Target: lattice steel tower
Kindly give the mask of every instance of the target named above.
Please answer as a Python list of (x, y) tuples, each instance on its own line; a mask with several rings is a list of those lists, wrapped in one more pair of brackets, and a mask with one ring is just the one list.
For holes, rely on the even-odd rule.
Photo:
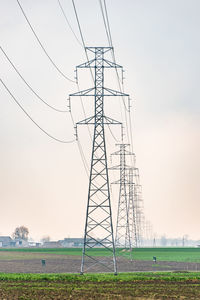
[[(138, 240), (137, 221), (137, 200), (135, 194), (136, 183), (134, 179), (135, 168), (133, 167), (129, 169), (129, 175), (128, 173), (129, 181), (129, 196), (128, 205), (129, 217), (129, 221), (130, 237), (132, 249), (138, 246)], [(134, 163), (135, 165), (135, 162)]]
[(136, 227), (137, 243), (137, 247), (141, 247), (142, 245), (143, 236), (144, 226), (144, 212), (142, 196), (142, 187), (140, 184), (139, 173), (139, 169), (134, 167), (133, 169), (134, 183), (134, 210), (136, 222)]
[(120, 159), (120, 164), (117, 166), (112, 167), (111, 169), (116, 170), (120, 170), (120, 179), (112, 183), (113, 184), (119, 184), (120, 188), (119, 187), (119, 191), (118, 210), (117, 215), (116, 230), (115, 243), (116, 247), (122, 247), (127, 248), (131, 250), (132, 248), (131, 238), (130, 234), (129, 217), (129, 193), (128, 189), (129, 183), (129, 179), (127, 176), (127, 172), (130, 168), (131, 167), (126, 164), (126, 155), (132, 155), (132, 153), (126, 150), (126, 147), (130, 145), (128, 144), (122, 143), (117, 145), (121, 149), (111, 154), (114, 155), (119, 155)]
[[(94, 54), (94, 58), (91, 60), (76, 67), (79, 68), (94, 68), (94, 87), (69, 95), (72, 96), (94, 96), (94, 115), (84, 120), (77, 123), (77, 125), (94, 124), (94, 129), (92, 151), (89, 185), (86, 218), (84, 236), (84, 242), (81, 267), (81, 274), (90, 269), (91, 271), (94, 264), (102, 267), (97, 270), (102, 271), (107, 270), (117, 272), (113, 231), (112, 216), (110, 196), (108, 172), (106, 146), (104, 125), (117, 124), (122, 124), (104, 115), (104, 96), (129, 96), (126, 94), (104, 87), (104, 72), (105, 68), (122, 68), (121, 66), (109, 61), (104, 58), (104, 54), (114, 49), (110, 47), (87, 47), (86, 50), (90, 51)], [(112, 257), (111, 264), (106, 256), (105, 259), (94, 257), (90, 255), (90, 250), (96, 247), (99, 247), (107, 249)]]

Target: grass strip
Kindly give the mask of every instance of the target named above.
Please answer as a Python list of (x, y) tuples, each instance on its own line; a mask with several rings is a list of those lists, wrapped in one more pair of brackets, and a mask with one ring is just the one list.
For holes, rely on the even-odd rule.
[(96, 273), (80, 275), (80, 274), (40, 274), (8, 273), (0, 273), (0, 281), (45, 281), (54, 282), (58, 281), (58, 282), (62, 281), (69, 282), (117, 282), (140, 281), (153, 281), (157, 280), (170, 281), (200, 281), (200, 272), (174, 273), (176, 272), (137, 272), (133, 273), (120, 273), (116, 275), (109, 273), (104, 273), (96, 274)]
[[(131, 256), (133, 260), (152, 261), (154, 256), (157, 258), (157, 262), (166, 261), (187, 262), (200, 263), (200, 248), (188, 248), (139, 248), (133, 249)], [(43, 255), (48, 254), (66, 256), (82, 256), (82, 248), (0, 248), (0, 259), (5, 260), (11, 259), (12, 253), (32, 254), (39, 253)], [(98, 256), (105, 257), (110, 255), (110, 251), (100, 248), (93, 248), (95, 249), (90, 249), (90, 253), (88, 252), (91, 256)], [(128, 259), (130, 258), (130, 253), (123, 249), (117, 248), (116, 251), (117, 258), (121, 256)], [(6, 253), (8, 253), (9, 257), (6, 257)]]

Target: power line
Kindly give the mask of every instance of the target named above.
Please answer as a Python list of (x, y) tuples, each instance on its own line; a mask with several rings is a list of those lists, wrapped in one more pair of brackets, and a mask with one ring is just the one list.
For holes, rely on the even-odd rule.
[(80, 45), (82, 46), (82, 44), (75, 33), (69, 21), (63, 8), (61, 4), (60, 0), (56, 0), (58, 1), (58, 4), (66, 21), (73, 34), (75, 38), (79, 44)]
[[(87, 61), (89, 61), (89, 59), (87, 53), (85, 49), (85, 43), (78, 16), (74, 1), (72, 1), (73, 6), (78, 27), (81, 38), (82, 44), (81, 43), (77, 37), (72, 27), (69, 22), (65, 12), (62, 6), (60, 1), (58, 0), (58, 3), (60, 8), (67, 23), (76, 39), (78, 43), (82, 46), (84, 50), (86, 55)], [(79, 140), (78, 138), (77, 142), (78, 148), (83, 165), (87, 176), (89, 179), (89, 168), (83, 149)], [(80, 97), (81, 105), (83, 112), (85, 118), (86, 118), (86, 114), (83, 102), (81, 95)], [(75, 124), (73, 116), (71, 111), (70, 110), (70, 114), (74, 128), (76, 124)], [(87, 126), (87, 127), (91, 141), (92, 139), (90, 131), (89, 126)], [(78, 83), (77, 81), (77, 90), (80, 91), (80, 89)], [(93, 75), (91, 69), (90, 70), (91, 74), (91, 75), (93, 79)]]
[(132, 125), (131, 116), (131, 112), (130, 111), (128, 112), (129, 122), (130, 131), (131, 145), (131, 149), (133, 153), (133, 147), (134, 149), (133, 144), (133, 134)]
[[(83, 162), (83, 164), (86, 174), (88, 177), (89, 179), (89, 169), (86, 158), (85, 157), (81, 144), (78, 138), (77, 143), (78, 147), (82, 162)], [(72, 121), (72, 122), (74, 126), (75, 129), (75, 124), (73, 116), (71, 111), (70, 110), (70, 114)]]
[[(113, 48), (113, 44), (112, 39), (110, 25), (109, 21), (107, 8), (106, 4), (106, 0), (104, 0), (104, 6), (106, 18), (106, 22), (105, 20), (104, 11), (103, 9), (101, 0), (99, 0), (100, 5), (105, 28), (108, 41), (109, 45)], [(123, 95), (122, 98), (125, 110), (125, 118), (127, 129), (128, 131), (128, 123), (127, 118), (126, 111), (129, 111), (128, 110), (125, 103)], [(119, 75), (116, 67), (115, 69), (116, 73), (119, 87), (120, 91), (121, 93), (122, 91)], [(112, 55), (114, 63), (116, 63), (116, 57), (115, 59), (114, 49), (112, 52)], [(127, 134), (128, 136), (128, 133)]]
[[(108, 41), (109, 45), (109, 46), (113, 48), (113, 45), (111, 33), (110, 24), (108, 16), (107, 8), (106, 3), (106, 1), (104, 0), (104, 10), (103, 11), (102, 0), (99, 0), (100, 5), (105, 28)], [(115, 68), (117, 76), (117, 78), (119, 82), (120, 91), (122, 92), (121, 88), (119, 75), (117, 69), (118, 68)], [(112, 49), (112, 55), (114, 63), (116, 63), (116, 59), (115, 56), (114, 49)], [(125, 102), (124, 105), (127, 111), (129, 110), (126, 107)], [(106, 17), (104, 15), (104, 11), (105, 9), (105, 13)]]
[[(82, 43), (80, 42), (75, 33), (72, 27), (69, 22), (65, 12), (59, 0), (57, 0), (61, 10), (62, 10), (63, 15), (67, 22), (67, 23), (71, 30), (78, 42), (84, 49), (88, 63), (89, 61), (89, 57), (88, 59), (87, 51), (85, 49), (85, 42), (83, 36), (83, 35), (80, 24), (77, 12), (74, 1), (72, 1), (73, 6), (79, 30), (82, 42)], [(80, 99), (83, 112), (85, 118), (86, 118), (86, 114), (82, 98), (80, 95)], [(77, 89), (80, 93), (80, 89), (78, 83), (78, 82), (76, 82), (77, 84)], [(91, 137), (91, 134), (88, 126), (87, 126), (90, 137)], [(92, 72), (90, 67), (90, 71), (93, 79), (94, 80)], [(74, 125), (75, 127), (75, 122)]]
[[(109, 46), (113, 47), (112, 39), (111, 35), (111, 31), (110, 30), (108, 18), (107, 11), (105, 4), (104, 4), (106, 12), (107, 20), (107, 24), (106, 21), (103, 8), (102, 3), (102, 1), (100, 0), (99, 1), (100, 6), (103, 19), (104, 25), (106, 32), (107, 37)], [(109, 129), (112, 136), (116, 142), (119, 142), (113, 134), (113, 131), (112, 133), (111, 129), (109, 125)], [(112, 50), (113, 61), (116, 63), (114, 55), (114, 53)], [(117, 69), (115, 69), (117, 73), (118, 76), (118, 74)], [(123, 117), (122, 118), (123, 120)]]
[[(109, 21), (108, 14), (107, 10), (106, 1), (104, 0), (104, 5), (106, 17), (108, 29), (109, 34), (109, 38), (111, 46), (113, 47), (113, 45), (111, 33)], [(113, 54), (114, 56), (114, 51)]]
[(65, 113), (69, 111), (66, 110), (61, 110), (54, 107), (49, 104), (43, 99), (38, 95), (38, 94), (30, 85), (25, 79), (19, 71), (11, 60), (1, 46), (0, 45), (0, 49), (8, 61), (16, 72), (26, 85), (32, 92), (36, 97), (46, 105), (52, 109), (58, 112), (60, 112)]
[[(82, 31), (78, 15), (74, 0), (72, 0), (72, 2), (76, 18), (79, 30), (83, 45), (85, 52), (86, 58), (89, 65), (89, 59), (86, 49), (86, 47)], [(119, 142), (114, 135), (108, 123), (108, 127), (112, 136), (116, 142)], [(90, 68), (90, 64), (89, 67), (91, 75), (93, 81), (94, 83), (94, 78), (91, 67)], [(84, 111), (84, 115), (85, 115), (85, 111), (83, 105), (82, 98), (81, 100), (82, 106)], [(91, 132), (90, 134), (89, 127), (88, 130), (91, 138)], [(101, 4), (101, 0), (100, 3), (102, 9), (103, 9)], [(105, 17), (104, 20), (105, 22)], [(79, 86), (78, 89), (79, 91)], [(103, 14), (103, 11), (102, 12)]]
[(111, 135), (116, 142), (118, 143), (119, 141), (115, 136), (112, 131), (108, 123), (108, 128), (111, 134)]
[[(106, 0), (104, 0), (104, 6), (106, 18), (107, 24), (107, 27), (105, 22), (104, 25), (105, 23), (106, 32), (108, 31), (109, 35), (108, 33), (108, 41), (111, 47), (113, 48), (112, 36), (111, 35), (110, 23), (109, 21), (107, 8), (106, 4)], [(122, 90), (120, 82), (119, 74), (118, 73), (117, 68), (115, 68), (117, 76), (119, 86), (120, 90), (121, 93), (122, 91)], [(113, 49), (112, 54), (114, 63), (116, 63), (116, 59), (115, 56), (114, 51)], [(125, 103), (123, 95), (122, 98), (124, 105), (126, 111), (128, 111), (128, 110)], [(105, 20), (103, 9), (102, 10), (103, 19)], [(102, 7), (102, 3), (101, 3), (101, 7)], [(100, 0), (100, 2), (102, 1)]]
[[(105, 29), (108, 41), (109, 46), (112, 47), (112, 57), (115, 64), (116, 64), (115, 53), (114, 55), (113, 44), (112, 39), (111, 32), (108, 15), (106, 4), (105, 0), (104, 1), (104, 10), (103, 7), (102, 2), (103, 1), (99, 0), (99, 2), (103, 19)], [(125, 110), (125, 119), (127, 131), (127, 138), (129, 142), (128, 122), (126, 112), (128, 110), (126, 107), (126, 106), (123, 95), (122, 98)], [(119, 75), (117, 69), (118, 68), (115, 68), (116, 74), (117, 76), (118, 84), (121, 94), (122, 92), (122, 90), (120, 82)], [(121, 116), (123, 120), (123, 117), (122, 113), (121, 111)], [(120, 103), (120, 108), (121, 106), (121, 101)], [(104, 12), (105, 9), (105, 14)], [(105, 16), (106, 14), (106, 18)]]
[(52, 64), (55, 68), (63, 77), (69, 81), (74, 82), (75, 82), (75, 81), (66, 76), (60, 69), (53, 60), (47, 52), (41, 41), (37, 35), (27, 16), (19, 1), (20, 0), (16, 0), (21, 10), (21, 11), (25, 18), (31, 30), (39, 44), (42, 49)]
[[(86, 47), (82, 31), (76, 8), (75, 3), (73, 0), (72, 1), (73, 6), (76, 19), (78, 26), (79, 31), (82, 43), (80, 41), (77, 37), (73, 29), (68, 20), (65, 12), (59, 0), (57, 0), (59, 5), (66, 20), (68, 25), (69, 26), (71, 30), (78, 42), (84, 49), (87, 60), (89, 61), (88, 55), (86, 49), (85, 49)], [(93, 79), (94, 82), (94, 80), (93, 75), (91, 69), (90, 67), (90, 69), (91, 75)]]
[(77, 12), (75, 5), (75, 4), (74, 0), (72, 0), (72, 2), (75, 14), (78, 26), (81, 38), (84, 48), (86, 47), (85, 44), (82, 32), (79, 20)]
[[(85, 157), (82, 145), (81, 144), (79, 139), (77, 139), (77, 143), (79, 151), (81, 158), (86, 174), (89, 180), (90, 177), (89, 174), (90, 169), (89, 171), (89, 168), (86, 157)], [(75, 128), (75, 125), (74, 119), (72, 113), (73, 112), (70, 112), (71, 117), (73, 125), (74, 125)], [(97, 197), (99, 199), (100, 199), (98, 195)], [(95, 182), (97, 181), (95, 180), (94, 180)]]
[(112, 40), (111, 42), (109, 32), (108, 30), (105, 17), (103, 9), (102, 2), (103, 1), (99, 0), (99, 2), (100, 6), (103, 19), (104, 25), (105, 28), (108, 41), (108, 43), (111, 47), (112, 44)]
[[(58, 5), (59, 3), (60, 9), (61, 9), (65, 19), (66, 19), (67, 23), (75, 37), (79, 43), (83, 48), (85, 52), (87, 60), (88, 62), (89, 60), (88, 55), (85, 49), (85, 43), (83, 35), (80, 24), (77, 12), (74, 1), (72, 1), (73, 6), (77, 23), (78, 25), (79, 32), (81, 37), (82, 45), (81, 43), (77, 37), (73, 29), (68, 20), (65, 12), (59, 0), (58, 1)], [(86, 114), (83, 102), (81, 95), (80, 97), (81, 105), (83, 112), (85, 118), (86, 118)], [(75, 82), (77, 83), (77, 90), (80, 91), (80, 89), (78, 83), (79, 82)], [(89, 127), (87, 126), (90, 137), (91, 139), (91, 135)], [(91, 75), (93, 80), (94, 80), (92, 72), (90, 67), (90, 69)]]
[[(104, 5), (104, 10), (102, 5), (102, 0), (99, 0), (99, 2), (103, 19), (109, 46), (113, 47), (110, 25), (107, 8), (106, 4), (106, 0), (103, 0)], [(124, 99), (124, 97), (122, 96), (125, 112), (124, 111), (125, 117), (126, 126), (127, 138), (128, 141), (131, 145), (131, 149), (133, 153), (133, 144), (132, 127), (130, 111), (127, 108)], [(115, 68), (116, 73), (118, 82), (118, 85), (121, 93), (123, 90), (123, 81), (122, 84), (122, 88), (121, 85), (120, 80), (117, 68)], [(112, 55), (114, 63), (116, 63), (115, 55), (113, 49), (112, 54)], [(127, 111), (129, 114), (129, 123), (128, 125)], [(132, 158), (131, 156), (131, 160), (133, 164)], [(105, 14), (104, 16), (104, 11), (105, 9)], [(130, 135), (129, 133), (130, 130)], [(130, 142), (131, 139), (131, 144)]]
[[(76, 8), (74, 0), (72, 0), (72, 4), (73, 4), (74, 11), (76, 18), (79, 30), (79, 31), (81, 38), (85, 53), (88, 63), (89, 62), (89, 58), (86, 50), (86, 47), (82, 31), (80, 24), (79, 17), (78, 19), (78, 14)], [(91, 76), (93, 80), (94, 82), (94, 77), (91, 69), (90, 67), (90, 69)]]
[[(124, 98), (122, 95), (123, 105), (124, 103), (125, 114), (126, 126), (127, 136), (128, 142), (131, 138), (131, 143), (129, 142), (130, 146), (131, 144), (131, 150), (133, 154), (133, 134), (131, 118), (131, 113), (129, 108), (128, 110), (125, 104)], [(107, 27), (106, 26), (106, 22), (104, 21), (104, 25), (106, 30), (106, 33), (108, 38), (108, 42), (113, 46), (112, 40), (110, 27), (108, 15), (106, 4), (106, 0), (102, 0), (104, 1), (105, 14), (106, 12)], [(118, 72), (116, 68), (116, 72), (120, 91), (123, 91), (123, 80), (122, 83), (122, 87), (121, 89), (121, 85)], [(112, 54), (114, 62), (115, 62), (115, 55), (113, 50), (112, 53)], [(134, 161), (132, 155), (131, 157), (131, 161), (133, 166), (134, 166)], [(101, 9), (103, 17), (103, 19), (105, 20), (103, 13), (102, 4), (101, 2)], [(127, 117), (127, 113), (128, 111), (129, 125), (128, 122)], [(130, 131), (130, 137), (129, 134), (129, 129)], [(100, 0), (99, 0), (100, 2), (102, 1)], [(107, 33), (108, 31), (109, 33), (109, 34)], [(106, 28), (108, 27), (108, 29)]]
[[(82, 97), (80, 95), (79, 99), (80, 98), (82, 108), (85, 119), (86, 119), (86, 114), (85, 107), (84, 106)], [(92, 140), (92, 138), (89, 126), (87, 125), (88, 132), (90, 137), (91, 142)], [(78, 82), (77, 85), (78, 92), (80, 92), (80, 88)]]
[[(82, 42), (82, 46), (83, 46), (87, 61), (88, 62), (89, 62), (89, 58), (86, 50), (86, 47), (82, 31), (76, 8), (74, 0), (72, 0), (72, 2), (73, 6), (76, 19), (78, 26), (79, 31), (81, 38)], [(85, 118), (86, 118), (86, 114), (82, 98), (80, 95), (80, 99), (83, 112)], [(90, 130), (88, 124), (87, 126), (88, 132), (91, 140), (92, 142), (92, 138)], [(93, 82), (94, 82), (94, 79), (93, 74), (91, 69), (90, 67), (90, 71)], [(79, 93), (80, 91), (80, 90), (78, 82), (77, 83), (77, 89)]]
[(89, 179), (89, 169), (88, 164), (83, 151), (81, 144), (79, 140), (77, 140), (77, 143), (81, 157), (85, 170), (87, 176)]
[(67, 140), (61, 140), (53, 136), (46, 131), (39, 125), (33, 120), (33, 119), (27, 112), (23, 107), (18, 101), (15, 96), (14, 96), (6, 85), (1, 78), (0, 80), (2, 84), (13, 99), (16, 103), (26, 115), (39, 129), (49, 137), (58, 142), (65, 143), (72, 143), (76, 140), (75, 139), (66, 141)]

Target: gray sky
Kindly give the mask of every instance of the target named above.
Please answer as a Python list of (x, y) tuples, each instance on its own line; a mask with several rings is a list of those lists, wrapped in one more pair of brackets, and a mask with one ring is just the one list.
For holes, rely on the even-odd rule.
[[(107, 0), (107, 4), (113, 41), (117, 63), (123, 65), (126, 71), (125, 90), (132, 96), (134, 112), (132, 116), (134, 143), (134, 149), (140, 171), (146, 217), (152, 224), (155, 232), (173, 237), (187, 234), (191, 237), (199, 239), (199, 219), (200, 141), (199, 137), (200, 121), (199, 115), (200, 41), (199, 34), (200, 18), (200, 0)], [(84, 227), (88, 184), (88, 179), (85, 173), (76, 144), (65, 144), (57, 143), (46, 136), (30, 121), (13, 101), (4, 88), (0, 86), (1, 119), (0, 136), (1, 141), (0, 156), (0, 191), (1, 211), (0, 234), (9, 236), (17, 225), (26, 225), (30, 230), (30, 235), (37, 240), (48, 233), (54, 240), (69, 236), (82, 236)], [(0, 0), (0, 27), (1, 45), (15, 65), (30, 84), (47, 102), (61, 109), (66, 107), (68, 94), (76, 92), (76, 85), (66, 80), (54, 69), (41, 49), (26, 22), (15, 0)], [(56, 0), (21, 0), (22, 5), (38, 35), (52, 58), (68, 77), (73, 78), (75, 66), (85, 61), (84, 51), (77, 42), (66, 23)], [(73, 139), (73, 126), (69, 115), (52, 111), (39, 101), (27, 88), (2, 54), (0, 53), (1, 77), (22, 105), (43, 128), (53, 135), (61, 139)], [(85, 40), (87, 46), (108, 46), (98, 0), (75, 0)], [(121, 120), (119, 101), (114, 99), (106, 99), (106, 112), (110, 117)], [(71, 0), (62, 0), (63, 7), (75, 32), (79, 36)], [(91, 152), (87, 128), (81, 128), (79, 137), (89, 163)], [(72, 111), (76, 121), (83, 119), (80, 100), (73, 98)], [(92, 84), (88, 72), (81, 71), (79, 81), (81, 89), (89, 88)], [(107, 130), (108, 154), (115, 150), (115, 142)], [(93, 100), (85, 98), (84, 102), (88, 117), (93, 111)], [(108, 76), (107, 86), (118, 89), (114, 73)], [(114, 219), (116, 215), (117, 199), (112, 199)], [(118, 129), (114, 128), (113, 132), (119, 137)]]

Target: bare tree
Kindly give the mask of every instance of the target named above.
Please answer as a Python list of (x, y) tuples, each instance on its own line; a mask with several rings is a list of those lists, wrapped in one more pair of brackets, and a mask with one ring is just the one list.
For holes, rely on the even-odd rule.
[(14, 239), (21, 239), (26, 241), (28, 240), (28, 236), (29, 232), (28, 228), (24, 226), (19, 226), (21, 227), (17, 227), (14, 232), (12, 236), (13, 236)]

